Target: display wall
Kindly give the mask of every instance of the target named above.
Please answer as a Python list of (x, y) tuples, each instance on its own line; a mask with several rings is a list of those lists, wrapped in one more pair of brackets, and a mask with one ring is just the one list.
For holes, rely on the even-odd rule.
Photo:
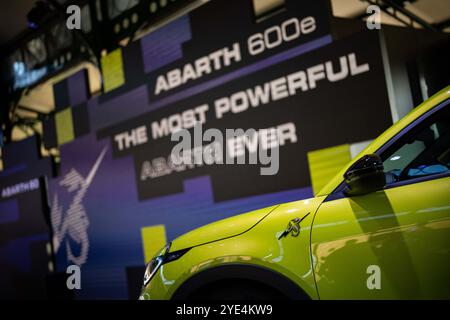
[[(130, 295), (145, 262), (164, 242), (202, 225), (237, 214), (277, 203), (307, 198), (313, 195), (307, 152), (373, 139), (391, 124), (391, 118), (377, 33), (362, 33), (333, 43), (330, 35), (328, 1), (309, 2), (287, 1), (285, 11), (257, 23), (250, 2), (213, 1), (157, 30), (126, 48), (112, 53), (102, 61), (105, 93), (99, 97), (75, 103), (73, 94), (86, 78), (76, 75), (78, 81), (70, 79), (54, 87), (58, 110), (86, 108), (88, 117), (72, 116), (73, 129), (88, 120), (88, 128), (82, 135), (74, 131), (64, 138), (57, 132), (61, 153), (61, 172), (59, 177), (48, 182), (58, 270), (64, 271), (67, 265), (75, 263), (82, 266), (82, 290), (76, 293), (77, 298), (137, 298)], [(260, 165), (203, 165), (181, 168), (170, 164), (170, 153), (176, 142), (170, 140), (171, 127), (169, 121), (187, 111), (196, 114), (198, 122), (202, 119), (203, 129), (248, 129), (285, 128), (288, 132), (285, 143), (278, 148), (281, 156), (277, 175), (260, 175)], [(266, 30), (269, 49), (256, 48), (249, 38)], [(217, 109), (219, 101), (237, 102), (237, 113)], [(277, 41), (277, 27), (284, 28), (288, 41)], [(131, 138), (140, 130), (144, 130), (148, 139), (144, 142)], [(54, 127), (69, 127), (56, 118)]]
[[(60, 168), (56, 179), (47, 174), (48, 194), (57, 272), (64, 273), (69, 264), (81, 265), (81, 290), (75, 290), (76, 299), (136, 299), (145, 263), (165, 242), (202, 225), (264, 206), (311, 197), (354, 153), (354, 147), (363, 145), (383, 132), (392, 121), (379, 31), (364, 31), (337, 39), (331, 37), (329, 1), (287, 1), (284, 8), (275, 15), (261, 19), (254, 16), (251, 0), (235, 1), (215, 0), (171, 22), (124, 48), (115, 50), (102, 58), (103, 94), (89, 98), (87, 76), (80, 72), (54, 85), (55, 113), (44, 124), (44, 146), (59, 147), (61, 155)], [(275, 127), (286, 136), (279, 148), (279, 166), (275, 175), (261, 175), (261, 165), (255, 164), (174, 166), (170, 161), (170, 153), (176, 142), (171, 141), (171, 135), (182, 122), (193, 135), (192, 114), (204, 129), (215, 128), (224, 133), (226, 129), (254, 129), (258, 132)], [(222, 142), (220, 150), (227, 151), (228, 143)], [(252, 152), (247, 144), (245, 156)]]
[(40, 143), (35, 136), (7, 146), (2, 149), (4, 170), (0, 174), (0, 299), (42, 299), (47, 297), (46, 284), (46, 276), (53, 268), (53, 261), (50, 243), (51, 239), (51, 231), (48, 204), (46, 198), (46, 192), (45, 177), (52, 177), (54, 169), (51, 158), (40, 158), (39, 153), (39, 147)]

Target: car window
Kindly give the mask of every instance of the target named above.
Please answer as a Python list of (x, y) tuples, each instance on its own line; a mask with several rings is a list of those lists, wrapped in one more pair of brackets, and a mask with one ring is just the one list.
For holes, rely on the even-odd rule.
[(403, 181), (419, 177), (445, 173), (450, 173), (450, 107), (444, 106), (443, 108), (418, 124), (395, 143), (381, 154), (384, 166), (384, 171), (387, 177), (388, 184), (399, 181)]

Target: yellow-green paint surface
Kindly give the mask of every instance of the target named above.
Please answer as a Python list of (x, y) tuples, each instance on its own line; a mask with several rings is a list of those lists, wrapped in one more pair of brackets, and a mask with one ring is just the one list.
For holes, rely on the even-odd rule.
[(341, 145), (313, 151), (307, 153), (308, 163), (309, 165), (311, 182), (314, 194), (316, 194), (351, 160), (350, 147), (347, 143), (346, 145)]
[[(324, 198), (318, 198), (302, 200), (265, 208), (216, 222), (199, 230), (205, 235), (205, 239), (211, 239), (215, 233), (220, 240), (196, 246), (190, 250), (178, 260), (165, 264), (163, 270), (157, 274), (144, 291), (144, 298), (151, 299), (169, 299), (182, 283), (194, 275), (211, 268), (225, 265), (246, 264), (269, 269), (290, 279), (305, 291), (309, 297), (318, 299), (312, 271), (310, 251), (310, 227), (312, 223), (315, 210)], [(192, 246), (200, 235), (197, 229), (172, 242), (171, 252), (186, 247)], [(305, 217), (301, 224), (302, 230), (298, 237), (289, 236), (279, 239), (288, 222), (297, 217)], [(255, 219), (258, 215), (262, 220), (255, 224)], [(221, 238), (226, 234), (235, 234), (235, 236)], [(191, 244), (188, 240), (191, 234), (194, 240)], [(218, 230), (225, 227), (227, 230)], [(246, 233), (241, 231), (247, 229)], [(239, 219), (243, 220), (237, 223)]]
[(149, 262), (154, 255), (156, 254), (159, 249), (165, 245), (167, 241), (166, 236), (165, 225), (155, 225), (141, 228), (142, 243), (143, 247), (145, 263)]
[(74, 139), (74, 132), (72, 116), (71, 108), (68, 108), (55, 114), (55, 118), (58, 146), (71, 141)]
[(103, 80), (104, 90), (105, 93), (113, 90), (121, 86), (125, 83), (125, 78), (123, 66), (122, 53), (121, 48), (119, 48), (106, 55), (101, 58), (101, 64)]

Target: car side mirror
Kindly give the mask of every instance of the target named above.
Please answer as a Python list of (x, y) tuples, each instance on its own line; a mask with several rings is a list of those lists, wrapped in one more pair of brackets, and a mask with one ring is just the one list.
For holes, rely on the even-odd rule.
[(345, 172), (344, 177), (346, 185), (344, 192), (345, 196), (352, 196), (361, 195), (380, 190), (386, 185), (386, 178), (384, 172), (383, 162), (379, 156), (374, 154), (364, 156), (357, 161)]

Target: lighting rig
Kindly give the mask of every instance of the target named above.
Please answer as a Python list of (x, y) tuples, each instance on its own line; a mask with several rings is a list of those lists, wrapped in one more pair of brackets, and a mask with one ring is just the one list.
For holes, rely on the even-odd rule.
[[(16, 123), (25, 123), (13, 116), (17, 108), (21, 108), (18, 104), (23, 94), (37, 85), (83, 62), (91, 62), (98, 67), (102, 53), (109, 52), (128, 43), (137, 37), (145, 30), (166, 20), (173, 15), (198, 1), (194, 0), (81, 0), (74, 1), (63, 0), (44, 0), (37, 1), (26, 17), (29, 28), (12, 41), (1, 48), (1, 74), (0, 127), (4, 141), (10, 141), (12, 129)], [(67, 20), (71, 14), (66, 11), (70, 5), (76, 5), (80, 8), (81, 18), (81, 29), (68, 29), (66, 25)], [(36, 113), (36, 122), (49, 116), (32, 110), (27, 110)]]

